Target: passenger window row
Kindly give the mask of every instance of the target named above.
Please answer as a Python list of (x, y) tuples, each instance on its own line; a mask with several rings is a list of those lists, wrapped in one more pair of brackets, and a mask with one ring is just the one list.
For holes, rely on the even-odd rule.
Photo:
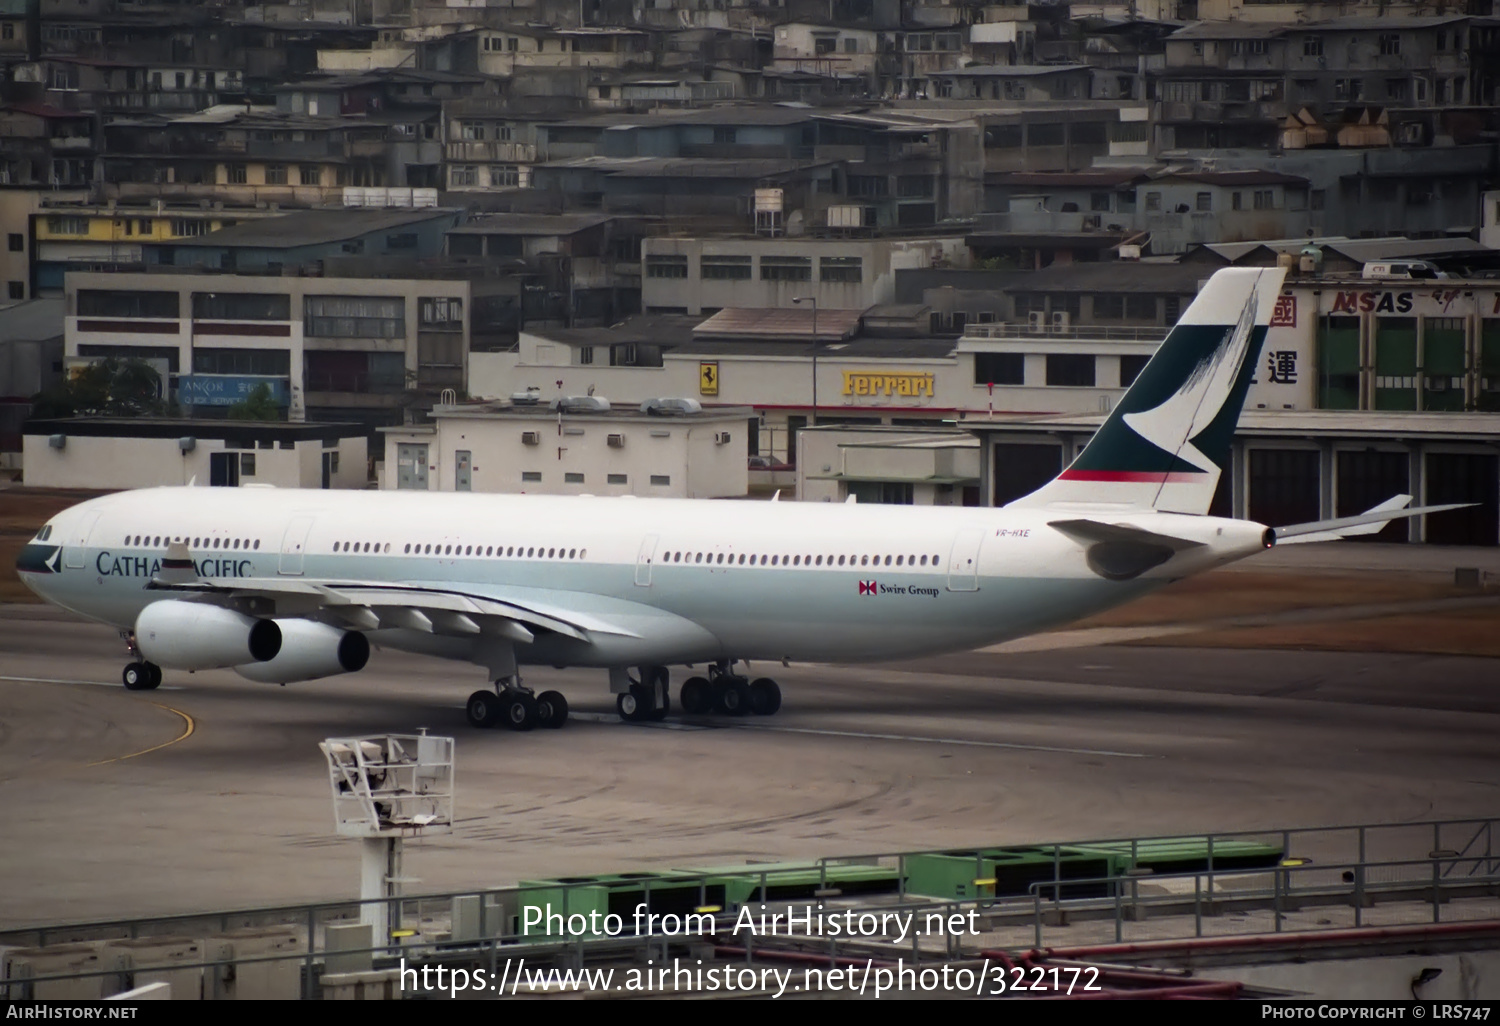
[(694, 564), (813, 567), (823, 566), (854, 567), (882, 566), (937, 567), (940, 563), (937, 555), (846, 555), (784, 555), (716, 553), (669, 551), (661, 562), (673, 564), (685, 563)]
[(190, 549), (215, 549), (260, 550), (260, 539), (253, 540), (236, 538), (227, 539), (200, 537), (185, 538), (181, 536), (153, 536), (135, 535), (125, 537), (124, 545), (136, 547), (162, 547), (174, 541), (186, 542)]
[[(408, 544), (403, 548), (406, 554), (421, 555), (492, 557), (497, 558), (579, 559), (586, 558), (586, 549), (550, 547), (457, 545), (449, 544)], [(344, 543), (344, 551), (348, 551), (348, 543)], [(337, 543), (334, 551), (340, 551)], [(387, 544), (385, 551), (390, 551)]]

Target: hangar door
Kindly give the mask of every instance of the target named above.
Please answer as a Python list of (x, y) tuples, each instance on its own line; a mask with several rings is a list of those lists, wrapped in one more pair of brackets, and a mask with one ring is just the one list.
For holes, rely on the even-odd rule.
[(1249, 461), (1249, 476), (1247, 511), (1251, 520), (1270, 526), (1278, 526), (1319, 520), (1320, 506), (1319, 452), (1315, 450), (1278, 449), (1250, 449), (1247, 454)]
[[(1410, 494), (1408, 453), (1399, 451), (1356, 450), (1336, 452), (1336, 517), (1355, 516), (1396, 495)], [(1409, 522), (1404, 519), (1390, 521), (1376, 534), (1351, 536), (1348, 541), (1406, 542), (1409, 537)]]
[(1426, 541), (1435, 544), (1495, 546), (1500, 540), (1500, 461), (1500, 457), (1483, 454), (1428, 453), (1425, 458), (1426, 504), (1476, 503), (1467, 508), (1426, 516)]

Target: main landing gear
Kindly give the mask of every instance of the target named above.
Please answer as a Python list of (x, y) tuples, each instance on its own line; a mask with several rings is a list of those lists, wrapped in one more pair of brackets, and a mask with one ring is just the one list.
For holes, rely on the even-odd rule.
[(717, 712), (727, 715), (743, 715), (749, 713), (768, 716), (777, 712), (781, 705), (781, 693), (778, 684), (770, 678), (752, 679), (731, 673), (731, 663), (722, 662), (709, 668), (707, 678), (693, 677), (684, 682), (680, 697), (684, 712), (695, 715)]
[(631, 678), (628, 690), (617, 694), (617, 710), (622, 719), (628, 722), (661, 721), (670, 711), (671, 705), (669, 672), (666, 667), (656, 666), (641, 667), (639, 679)]
[(121, 631), (121, 636), (126, 644), (127, 650), (134, 660), (125, 666), (122, 673), (122, 682), (127, 690), (136, 691), (153, 690), (162, 683), (162, 671), (159, 666), (141, 659), (139, 651), (136, 645), (133, 633)]
[(522, 687), (517, 677), (495, 681), (495, 693), (481, 690), (470, 695), (466, 704), (466, 717), (472, 726), (486, 728), (504, 726), (517, 731), (525, 731), (538, 727), (560, 729), (567, 721), (569, 709), (565, 696), (553, 689), (535, 696), (530, 689)]

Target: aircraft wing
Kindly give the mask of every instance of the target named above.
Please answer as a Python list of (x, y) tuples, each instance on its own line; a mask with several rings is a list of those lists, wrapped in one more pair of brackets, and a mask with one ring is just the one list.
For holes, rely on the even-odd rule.
[(1397, 495), (1377, 505), (1364, 513), (1354, 516), (1276, 527), (1271, 530), (1277, 545), (1338, 540), (1377, 533), (1392, 520), (1462, 508), (1475, 504), (1469, 503), (1445, 504), (1407, 508), (1413, 497), (1409, 495)]
[(638, 639), (642, 635), (609, 617), (607, 612), (573, 608), (566, 594), (535, 589), (450, 582), (408, 582), (398, 585), (345, 579), (263, 578), (166, 579), (161, 574), (147, 585), (148, 589), (213, 595), (229, 605), (249, 604), (260, 598), (275, 601), (278, 615), (303, 616), (321, 612), (360, 630), (400, 628), (443, 634), (496, 633), (527, 644), (534, 639), (533, 629), (542, 629), (587, 642), (590, 634), (609, 634)]

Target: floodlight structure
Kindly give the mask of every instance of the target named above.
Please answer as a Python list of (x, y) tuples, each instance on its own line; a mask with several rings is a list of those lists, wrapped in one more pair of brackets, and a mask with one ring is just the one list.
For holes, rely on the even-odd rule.
[(376, 946), (384, 946), (400, 924), (399, 898), (401, 894), (403, 845), (405, 839), (452, 832), (454, 739), (424, 735), (386, 735), (355, 738), (330, 738), (318, 744), (328, 762), (337, 834), (362, 839), (361, 884), (361, 922), (373, 926)]

